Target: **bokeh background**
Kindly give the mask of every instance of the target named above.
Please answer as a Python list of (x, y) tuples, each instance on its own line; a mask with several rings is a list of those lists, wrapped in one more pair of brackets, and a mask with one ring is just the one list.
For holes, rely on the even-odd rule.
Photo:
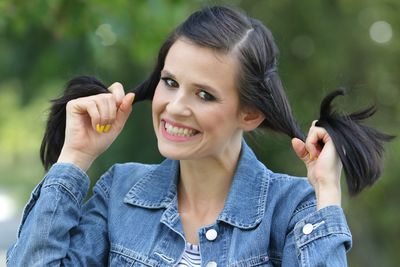
[[(400, 124), (400, 4), (398, 0), (336, 0), (314, 1), (277, 0), (265, 1), (204, 1), (54, 0), (0, 0), (0, 266), (5, 266), (5, 250), (15, 238), (22, 208), (34, 186), (42, 179), (44, 172), (39, 159), (39, 151), (50, 100), (60, 94), (66, 81), (74, 76), (83, 74), (96, 76), (107, 84), (120, 80), (127, 90), (133, 88), (149, 74), (161, 43), (171, 30), (192, 12), (200, 7), (211, 4), (227, 4), (241, 8), (250, 15), (263, 21), (272, 31), (281, 51), (280, 72), (295, 114), (305, 131), (318, 115), (319, 103), (324, 95), (338, 86), (346, 86), (349, 95), (336, 100), (337, 109), (349, 111), (375, 103), (380, 111), (367, 123), (388, 133), (399, 134)], [(348, 256), (350, 266), (399, 266), (400, 262), (400, 178), (400, 141), (396, 139), (386, 146), (385, 169), (380, 182), (357, 197), (349, 198), (345, 186), (343, 204), (354, 239), (354, 246)], [(89, 171), (93, 181), (114, 163), (127, 161), (158, 162), (162, 160), (158, 152), (152, 127), (149, 102), (136, 105), (126, 128), (109, 150), (98, 159)], [(305, 175), (305, 168), (292, 152), (289, 139), (274, 133), (256, 134), (249, 141), (262, 161), (272, 170), (297, 175)]]

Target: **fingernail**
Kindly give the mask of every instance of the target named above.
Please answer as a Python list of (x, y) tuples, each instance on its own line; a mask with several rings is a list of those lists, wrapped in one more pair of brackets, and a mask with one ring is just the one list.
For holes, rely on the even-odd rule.
[(99, 133), (103, 133), (104, 131), (105, 126), (103, 125), (97, 124), (96, 127), (96, 131)]
[(108, 124), (104, 126), (104, 132), (107, 133), (111, 128), (111, 124)]
[(101, 128), (102, 127), (98, 124), (96, 124), (96, 130), (98, 133), (102, 133)]

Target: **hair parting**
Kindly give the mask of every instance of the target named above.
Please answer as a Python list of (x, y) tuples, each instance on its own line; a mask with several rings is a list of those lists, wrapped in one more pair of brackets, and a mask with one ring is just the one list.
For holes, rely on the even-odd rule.
[[(133, 90), (136, 94), (135, 102), (147, 100), (152, 100), (169, 48), (180, 38), (184, 38), (198, 45), (210, 48), (223, 53), (230, 53), (238, 59), (238, 74), (236, 78), (241, 107), (254, 107), (265, 115), (265, 119), (259, 127), (285, 134), (291, 138), (295, 137), (304, 141), (306, 136), (302, 131), (294, 117), (281, 80), (278, 71), (278, 59), (279, 51), (270, 32), (260, 21), (250, 18), (238, 11), (225, 7), (208, 7), (194, 13), (173, 31), (161, 47), (155, 67), (149, 77)], [(362, 124), (364, 120), (372, 116), (376, 111), (375, 107), (370, 107), (348, 115), (335, 112), (332, 107), (333, 100), (338, 96), (344, 94), (344, 90), (339, 89), (325, 96), (320, 107), (320, 117), (315, 125), (325, 128), (332, 139), (343, 165), (349, 194), (353, 196), (361, 192), (365, 187), (373, 185), (378, 179), (382, 172), (383, 165), (384, 143), (391, 140), (395, 137), (385, 134)], [(61, 151), (65, 137), (66, 105), (70, 100), (81, 97), (109, 92), (104, 84), (95, 78), (86, 76), (79, 76), (71, 80), (66, 84), (63, 95), (53, 100), (40, 150), (41, 159), (45, 169), (49, 169), (57, 160)]]

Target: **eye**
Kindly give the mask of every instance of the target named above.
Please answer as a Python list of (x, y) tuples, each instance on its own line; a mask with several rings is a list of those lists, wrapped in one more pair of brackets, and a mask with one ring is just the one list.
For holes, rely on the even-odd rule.
[(162, 77), (161, 80), (163, 80), (166, 86), (170, 87), (174, 87), (175, 88), (179, 87), (179, 84), (174, 80), (170, 78), (166, 77)]
[(201, 91), (197, 92), (197, 94), (202, 100), (207, 101), (213, 101), (217, 99), (214, 96), (203, 90), (199, 90)]

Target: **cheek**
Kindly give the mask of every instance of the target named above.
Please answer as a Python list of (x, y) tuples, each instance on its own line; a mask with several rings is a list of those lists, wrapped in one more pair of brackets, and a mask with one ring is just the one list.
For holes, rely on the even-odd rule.
[(197, 119), (202, 126), (203, 130), (211, 132), (215, 132), (217, 134), (221, 133), (221, 129), (229, 128), (233, 118), (231, 118), (232, 115), (228, 112), (224, 112), (224, 110), (219, 107), (215, 107), (213, 108), (206, 108), (201, 110), (199, 109), (197, 113)]
[(162, 98), (161, 91), (163, 91), (158, 89), (159, 85), (158, 85), (155, 91), (152, 102), (152, 116), (154, 131), (155, 129), (156, 133), (157, 135), (157, 131), (159, 122), (159, 116), (162, 110), (162, 102), (163, 96)]
[(218, 135), (224, 135), (231, 132), (236, 130), (239, 126), (239, 124), (236, 105), (226, 105), (228, 106), (219, 107), (208, 111), (203, 113), (202, 120), (204, 127)]
[(152, 102), (152, 110), (153, 116), (157, 114), (155, 113), (158, 113), (162, 105), (162, 104), (164, 97), (162, 95), (162, 90), (158, 87), (160, 87), (160, 84), (156, 87)]

